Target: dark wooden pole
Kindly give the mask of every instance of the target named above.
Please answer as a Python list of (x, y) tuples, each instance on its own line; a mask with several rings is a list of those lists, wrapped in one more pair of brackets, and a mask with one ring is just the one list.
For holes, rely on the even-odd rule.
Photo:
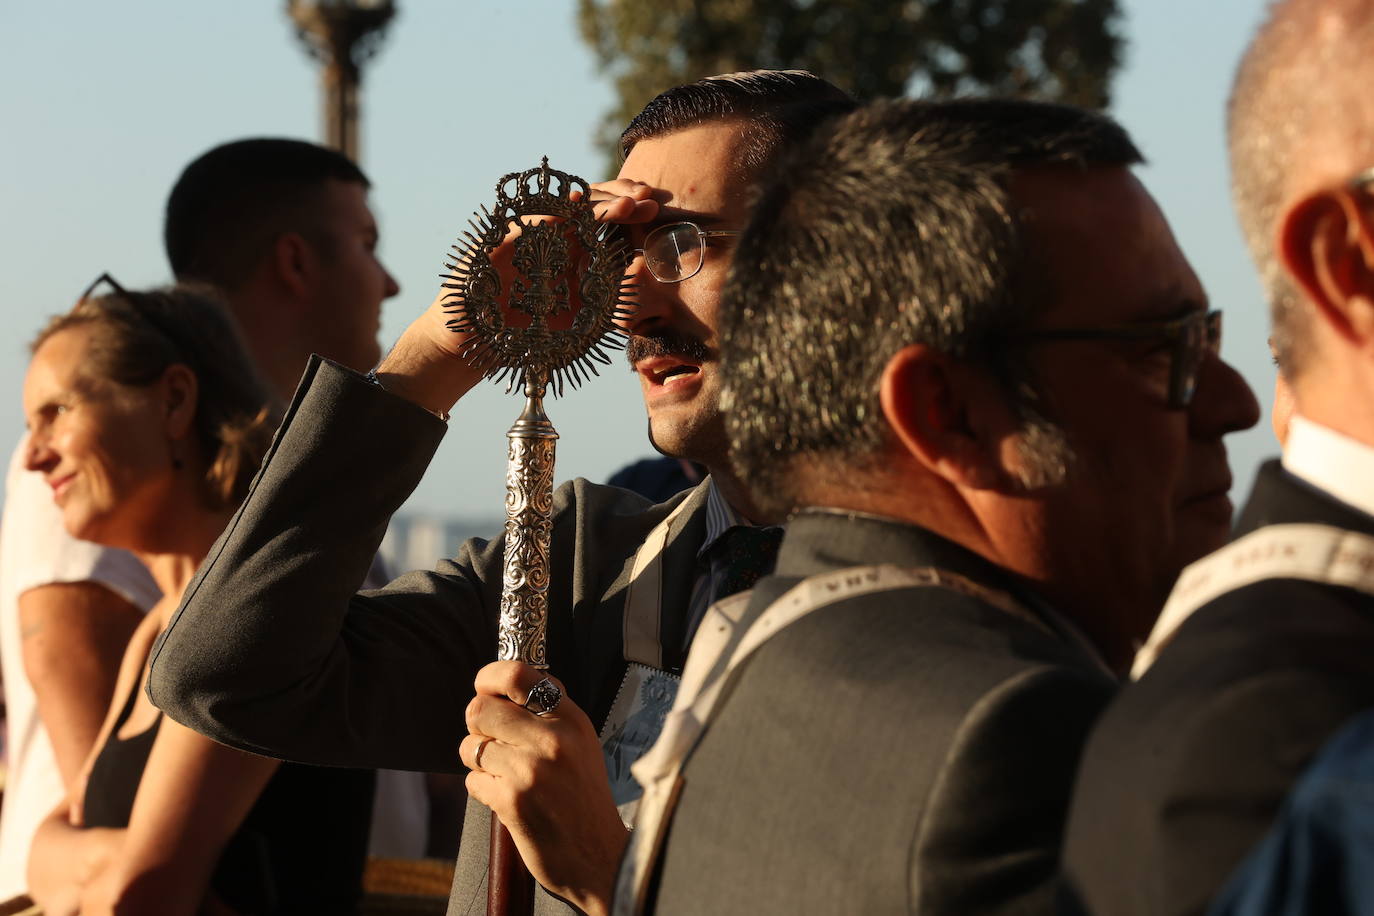
[(493, 811), (491, 813), (487, 910), (488, 916), (533, 916), (535, 882), (522, 859), (511, 835)]

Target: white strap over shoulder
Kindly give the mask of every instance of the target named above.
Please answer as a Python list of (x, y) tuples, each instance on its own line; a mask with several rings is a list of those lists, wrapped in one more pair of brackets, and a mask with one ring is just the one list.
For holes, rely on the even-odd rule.
[(1149, 669), (1181, 625), (1198, 609), (1225, 594), (1267, 579), (1296, 579), (1347, 587), (1374, 594), (1374, 537), (1331, 526), (1316, 524), (1285, 524), (1264, 527), (1184, 568), (1145, 645), (1137, 652), (1130, 675), (1137, 680)]
[(799, 619), (830, 604), (875, 592), (911, 587), (939, 587), (964, 593), (1043, 629), (1051, 630), (1040, 618), (1004, 592), (986, 588), (958, 574), (931, 567), (912, 568), (884, 565), (845, 569), (804, 579), (772, 603), (742, 632), (741, 619), (751, 597), (747, 591), (713, 603), (701, 623), (687, 659), (677, 697), (655, 745), (630, 768), (644, 788), (630, 845), (618, 876), (613, 913), (621, 915), (642, 912), (653, 863), (657, 860), (670, 817), (682, 786), (682, 768), (702, 735), (731, 673), (768, 640)]

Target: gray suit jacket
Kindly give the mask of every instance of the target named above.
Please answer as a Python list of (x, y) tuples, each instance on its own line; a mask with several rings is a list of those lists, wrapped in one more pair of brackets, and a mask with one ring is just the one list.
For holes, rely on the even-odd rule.
[[(1118, 916), (1201, 916), (1242, 860), (1270, 828), (1288, 792), (1318, 751), (1350, 718), (1374, 704), (1374, 598), (1356, 589), (1297, 579), (1267, 579), (1233, 590), (1200, 607), (1186, 620), (1141, 679), (1125, 688), (1104, 713), (1088, 744), (1072, 808), (1065, 857), (1065, 912)], [(1374, 537), (1374, 519), (1291, 476), (1275, 461), (1263, 465), (1237, 527), (1237, 538), (1274, 524), (1322, 524)]]
[[(844, 600), (803, 617), (768, 640), (727, 682), (715, 715), (683, 770), (683, 785), (650, 892), (659, 912), (671, 914), (764, 913), (914, 913), (956, 916), (1050, 912), (1062, 827), (1078, 755), (1089, 726), (1115, 685), (1087, 650), (1051, 621), (1042, 627), (959, 592), (937, 588), (905, 588)], [(774, 575), (756, 586), (740, 627), (805, 576), (861, 565), (935, 566), (1035, 604), (995, 566), (928, 531), (891, 521), (809, 511), (790, 521)]]
[[(452, 561), (441, 561), (434, 571), (408, 573), (382, 589), (356, 594), (392, 514), (416, 486), (446, 428), (442, 421), (343, 368), (314, 358), (246, 500), (214, 547), (152, 655), (149, 689), (153, 701), (174, 719), (232, 747), (304, 763), (458, 772), (457, 747), (466, 732), (464, 713), (477, 669), (494, 659), (504, 539), (468, 541)], [(624, 675), (622, 606), (634, 554), (649, 532), (682, 500), (694, 501), (677, 518), (663, 555), (663, 621), (664, 667), (681, 670), (687, 606), (705, 528), (703, 487), (656, 506), (627, 491), (576, 480), (557, 489), (554, 508), (548, 647), (549, 666), (596, 725), (605, 719)], [(471, 803), (450, 912), (481, 912), (487, 848), (485, 808)], [(541, 894), (541, 908), (556, 912), (553, 899)]]

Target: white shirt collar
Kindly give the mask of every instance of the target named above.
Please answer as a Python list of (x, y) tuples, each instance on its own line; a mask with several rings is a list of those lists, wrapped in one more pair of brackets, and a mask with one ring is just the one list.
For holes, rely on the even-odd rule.
[(1295, 413), (1291, 421), (1282, 461), (1285, 470), (1343, 502), (1368, 514), (1374, 515), (1374, 448)]

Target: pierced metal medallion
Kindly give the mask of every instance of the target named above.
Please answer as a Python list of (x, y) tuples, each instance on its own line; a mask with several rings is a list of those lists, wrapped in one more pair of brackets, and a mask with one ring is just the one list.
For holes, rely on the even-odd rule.
[[(551, 168), (545, 156), (538, 168), (505, 175), (497, 184), (496, 209), (475, 214), (447, 266), (445, 310), (454, 316), (447, 324), (453, 331), (473, 334), (463, 356), (490, 378), (508, 382), (507, 391), (541, 380), (561, 396), (567, 382), (575, 387), (597, 372), (596, 364), (610, 365), (606, 349), (623, 349), (626, 335), (613, 321), (631, 314), (632, 287), (624, 272), (631, 253), (612, 225), (596, 221), (585, 180)], [(518, 274), (507, 290), (493, 258), (512, 231), (517, 231), (510, 264)], [(511, 322), (511, 310), (528, 317), (528, 321)]]

